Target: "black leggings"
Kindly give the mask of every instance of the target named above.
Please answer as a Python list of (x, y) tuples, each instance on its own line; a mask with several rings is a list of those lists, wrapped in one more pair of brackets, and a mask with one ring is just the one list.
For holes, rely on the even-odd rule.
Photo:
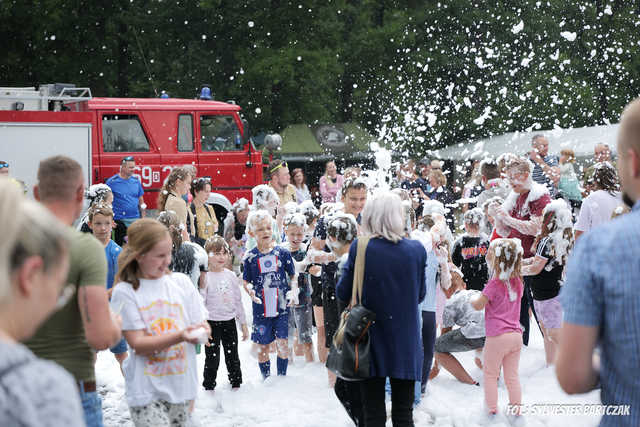
[[(386, 378), (380, 377), (374, 377), (360, 383), (365, 423), (365, 427), (384, 427), (386, 422), (385, 393), (385, 388)], [(392, 425), (395, 427), (414, 427), (413, 416), (414, 388), (415, 380), (409, 380), (390, 378), (392, 407)]]
[(523, 344), (528, 347), (530, 327), (529, 314), (528, 309), (531, 308), (534, 318), (540, 330), (541, 330), (535, 309), (534, 309), (532, 292), (530, 287), (531, 277), (524, 277), (524, 281), (523, 294), (521, 300), (520, 322), (523, 327)]
[(359, 382), (347, 381), (337, 378), (334, 388), (335, 394), (356, 426), (363, 427), (365, 426), (360, 386)]
[(229, 381), (233, 387), (239, 387), (242, 383), (242, 376), (238, 351), (238, 337), (235, 319), (225, 321), (208, 321), (212, 331), (212, 337), (209, 342), (212, 346), (205, 346), (205, 358), (203, 387), (207, 390), (213, 390), (216, 386), (217, 371), (219, 366), (220, 361), (221, 343), (225, 353), (225, 361), (227, 368)]
[(422, 372), (421, 393), (425, 393), (429, 375), (431, 369), (434, 353), (434, 348), (436, 336), (436, 323), (435, 312), (427, 311), (422, 311), (422, 332), (423, 350), (424, 354)]

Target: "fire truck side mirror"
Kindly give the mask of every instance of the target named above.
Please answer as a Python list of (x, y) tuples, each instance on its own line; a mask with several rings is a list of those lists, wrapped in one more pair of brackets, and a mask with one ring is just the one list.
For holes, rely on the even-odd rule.
[[(248, 121), (244, 118), (242, 121), (243, 126), (243, 130), (242, 145), (243, 147), (249, 142), (250, 136), (250, 129)], [(243, 148), (242, 147), (238, 147), (241, 148)]]

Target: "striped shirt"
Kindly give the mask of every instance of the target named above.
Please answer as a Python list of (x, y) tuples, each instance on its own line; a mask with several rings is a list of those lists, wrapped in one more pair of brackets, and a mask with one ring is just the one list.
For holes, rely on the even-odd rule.
[[(554, 199), (557, 192), (557, 189), (550, 177), (544, 172), (542, 168), (538, 163), (534, 163), (534, 168), (532, 173), (532, 177), (533, 181), (546, 186), (549, 190), (550, 196)], [(555, 167), (559, 165), (559, 161), (557, 156), (552, 155), (547, 155), (543, 159), (546, 164), (551, 167)]]
[(601, 353), (600, 383), (602, 404), (631, 404), (630, 416), (603, 416), (600, 426), (640, 426), (640, 378), (637, 374), (640, 370), (640, 288), (640, 261), (640, 201), (634, 205), (631, 213), (604, 224), (582, 236), (578, 241), (567, 266), (566, 280), (560, 295), (564, 311), (564, 322), (572, 324), (598, 328)]

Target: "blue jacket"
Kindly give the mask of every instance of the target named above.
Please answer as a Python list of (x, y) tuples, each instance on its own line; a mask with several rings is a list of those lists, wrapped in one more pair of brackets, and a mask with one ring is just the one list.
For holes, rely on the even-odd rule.
[[(427, 256), (424, 247), (416, 240), (404, 239), (395, 244), (385, 239), (375, 238), (370, 240), (366, 251), (362, 303), (368, 309), (376, 312), (376, 320), (370, 331), (372, 364), (371, 375), (375, 377), (387, 377), (420, 381), (422, 374), (422, 346), (419, 303), (426, 295), (425, 272)], [(350, 301), (351, 297), (357, 244), (357, 239), (351, 246), (348, 259), (336, 290), (338, 298), (344, 301)]]

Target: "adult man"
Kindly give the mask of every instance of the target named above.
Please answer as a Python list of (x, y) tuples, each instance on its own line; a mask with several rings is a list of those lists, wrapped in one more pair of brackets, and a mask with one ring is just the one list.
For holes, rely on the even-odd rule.
[(143, 199), (144, 190), (139, 179), (133, 176), (135, 165), (135, 160), (133, 156), (127, 156), (122, 159), (119, 173), (108, 179), (106, 183), (111, 189), (114, 197), (113, 204), (114, 219), (117, 225), (114, 232), (114, 239), (117, 244), (123, 246), (128, 227), (137, 219), (146, 216), (146, 205)]
[(280, 200), (280, 206), (284, 206), (287, 202), (296, 202), (296, 194), (295, 187), (290, 182), (290, 174), (287, 163), (280, 159), (276, 159), (272, 161), (268, 165), (270, 179), (269, 184), (276, 192)]
[[(536, 236), (540, 232), (542, 223), (542, 213), (545, 206), (552, 201), (546, 187), (540, 184), (533, 182), (530, 164), (526, 159), (517, 158), (511, 161), (506, 168), (506, 175), (512, 188), (511, 192), (496, 215), (496, 225), (499, 230), (504, 226), (508, 227), (509, 235), (504, 237), (520, 239), (524, 252), (523, 258), (533, 257), (532, 245)], [(535, 317), (536, 315), (533, 305), (533, 299), (529, 283), (530, 279), (525, 277), (525, 285), (521, 303), (520, 323), (524, 326), (523, 337), (523, 344), (528, 346), (529, 332), (529, 313), (527, 309), (531, 308)]]
[(4, 176), (8, 177), (9, 175), (9, 163), (5, 161), (0, 161), (0, 176)]
[(73, 292), (73, 297), (65, 305), (43, 324), (33, 337), (26, 344), (38, 357), (56, 362), (72, 374), (76, 379), (85, 414), (86, 426), (102, 426), (101, 402), (96, 390), (94, 366), (94, 350), (103, 350), (111, 347), (119, 341), (121, 336), (121, 318), (117, 315), (113, 315), (109, 308), (106, 286), (107, 267), (103, 248), (93, 235), (74, 230), (71, 226), (82, 210), (84, 194), (84, 184), (81, 166), (75, 160), (62, 156), (56, 156), (43, 160), (40, 164), (37, 177), (39, 182), (34, 188), (34, 197), (42, 203), (62, 222), (68, 225), (71, 240), (70, 257), (70, 267), (66, 282)]
[[(619, 417), (608, 411), (602, 416), (600, 426), (640, 426), (640, 385), (635, 374), (640, 368), (638, 349), (640, 318), (638, 307), (640, 303), (640, 271), (637, 267), (640, 253), (640, 165), (640, 100), (636, 99), (628, 105), (623, 112), (618, 133), (618, 168), (625, 203), (633, 207), (631, 212), (586, 233), (578, 240), (567, 267), (565, 283), (560, 294), (564, 310), (564, 319), (556, 366), (557, 376), (562, 388), (569, 394), (585, 393), (597, 387), (601, 381), (601, 400), (604, 405), (623, 405)], [(596, 352), (596, 346), (600, 347), (601, 355)]]
[(529, 152), (529, 158), (534, 164), (534, 168), (532, 174), (533, 181), (546, 186), (552, 198), (555, 198), (557, 191), (557, 186), (560, 178), (559, 161), (558, 157), (553, 155), (548, 155), (549, 146), (549, 142), (547, 138), (542, 135), (535, 135), (532, 139), (532, 151)]

